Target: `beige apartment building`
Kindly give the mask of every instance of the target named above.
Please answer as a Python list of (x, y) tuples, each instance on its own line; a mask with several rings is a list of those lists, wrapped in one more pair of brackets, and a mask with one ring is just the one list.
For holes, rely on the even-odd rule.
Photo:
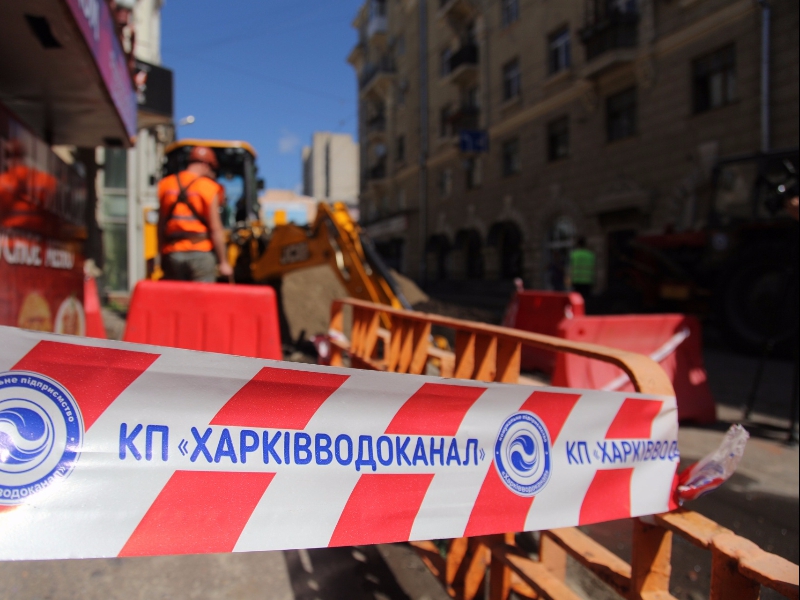
[(325, 132), (314, 132), (311, 145), (302, 149), (303, 173), (303, 194), (319, 200), (344, 202), (357, 209), (359, 196), (359, 147), (350, 135)]
[(554, 0), (367, 0), (353, 22), (360, 39), (348, 58), (356, 70), (360, 92), (361, 218), (389, 263), (418, 280), (506, 280), (520, 276), (532, 287), (548, 287), (548, 268), (583, 235), (598, 255), (598, 291), (606, 287), (610, 247), (632, 233), (689, 230), (703, 226), (703, 201), (712, 165), (718, 157), (798, 146), (798, 2), (794, 0)]

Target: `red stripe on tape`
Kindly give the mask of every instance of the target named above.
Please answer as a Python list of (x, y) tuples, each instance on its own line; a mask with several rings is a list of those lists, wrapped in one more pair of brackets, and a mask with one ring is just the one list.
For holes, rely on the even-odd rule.
[(546, 426), (551, 439), (551, 444), (555, 444), (563, 426), (581, 396), (577, 394), (559, 393), (555, 392), (535, 391), (526, 401), (519, 410), (524, 411), (530, 411), (540, 417)]
[(325, 401), (347, 380), (348, 376), (344, 375), (265, 367), (225, 404), (211, 422), (211, 425), (302, 430)]
[(652, 426), (654, 420), (660, 412), (663, 405), (663, 401), (636, 399), (629, 398), (625, 400), (606, 433), (606, 439), (647, 439), (652, 437)]
[(523, 531), (527, 515), (534, 500), (532, 497), (521, 497), (511, 492), (502, 481), (497, 471), (493, 461), (486, 476), (473, 507), (464, 535), (468, 537), (492, 534), (502, 532)]
[(631, 517), (631, 494), (630, 490), (633, 468), (597, 471), (585, 495), (581, 508), (579, 524), (582, 525), (627, 518)]
[(387, 434), (427, 435), (436, 436), (455, 436), (468, 410), (487, 388), (440, 384), (426, 383), (404, 403), (391, 422), (386, 430)]
[[(522, 497), (510, 491), (501, 480), (493, 461), (480, 490), (468, 522), (464, 535), (469, 536), (483, 535), (505, 531), (522, 531), (534, 499), (530, 497)], [(523, 403), (519, 410), (532, 412), (542, 419), (550, 435), (552, 449), (567, 419), (581, 396), (576, 394), (536, 391)], [(493, 455), (494, 447), (488, 452)]]
[(231, 552), (253, 511), (274, 477), (275, 473), (247, 473), (176, 471), (162, 490), (120, 552), (119, 556), (135, 556), (212, 553)]
[(25, 370), (39, 373), (51, 378), (63, 385), (74, 397), (80, 408), (86, 432), (115, 399), (157, 359), (159, 355), (139, 352), (45, 341), (41, 341), (13, 367), (13, 370)]
[(414, 522), (434, 474), (365, 474), (360, 477), (339, 519), (328, 546), (341, 546), (365, 544), (388, 543), (408, 540)]

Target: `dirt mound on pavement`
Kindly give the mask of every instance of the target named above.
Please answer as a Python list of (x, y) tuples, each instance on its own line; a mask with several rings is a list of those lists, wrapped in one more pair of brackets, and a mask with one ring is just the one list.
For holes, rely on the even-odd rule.
[[(317, 334), (327, 333), (329, 323), (331, 304), (335, 299), (348, 297), (348, 293), (329, 266), (324, 265), (301, 270), (288, 274), (283, 279), (281, 292), (284, 312), (293, 341), (297, 341), (303, 331), (306, 340)], [(429, 297), (411, 280), (393, 271), (394, 276), (404, 295), (412, 305), (427, 302)]]

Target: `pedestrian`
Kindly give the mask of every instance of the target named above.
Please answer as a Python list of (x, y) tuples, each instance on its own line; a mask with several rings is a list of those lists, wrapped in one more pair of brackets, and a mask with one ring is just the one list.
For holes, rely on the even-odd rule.
[(566, 288), (565, 281), (565, 263), (563, 251), (557, 249), (552, 252), (549, 264), (547, 270), (550, 287), (553, 291), (563, 292)]
[(218, 208), (225, 202), (224, 189), (214, 180), (219, 165), (214, 151), (208, 147), (197, 146), (192, 149), (186, 170), (166, 177), (159, 182), (158, 193), (160, 207), (158, 232), (161, 264), (165, 279), (213, 283), (217, 276), (217, 262), (220, 275), (227, 278), (232, 277), (233, 271), (227, 259), (224, 233)]
[(580, 237), (577, 242), (577, 248), (573, 249), (570, 254), (570, 276), (573, 289), (582, 295), (585, 301), (589, 296), (594, 284), (596, 261), (595, 253), (586, 247), (586, 237)]

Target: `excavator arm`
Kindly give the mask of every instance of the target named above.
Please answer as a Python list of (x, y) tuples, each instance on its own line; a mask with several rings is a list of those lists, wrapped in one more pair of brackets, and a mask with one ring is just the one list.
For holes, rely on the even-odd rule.
[(316, 218), (310, 230), (290, 224), (276, 226), (271, 232), (264, 252), (256, 256), (251, 253), (251, 271), (253, 280), (257, 282), (281, 278), (289, 272), (323, 264), (329, 264), (351, 297), (389, 306), (396, 309), (407, 309), (411, 308), (391, 273), (382, 261), (371, 242), (362, 232), (358, 224), (352, 220), (345, 205), (337, 202), (332, 206), (325, 203), (319, 203)]

